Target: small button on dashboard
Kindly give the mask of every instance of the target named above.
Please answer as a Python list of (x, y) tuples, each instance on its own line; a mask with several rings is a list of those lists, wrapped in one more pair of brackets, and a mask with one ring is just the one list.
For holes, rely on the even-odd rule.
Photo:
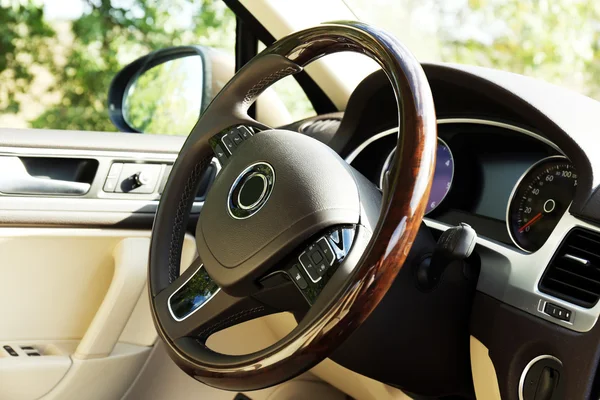
[(571, 311), (556, 305), (548, 302), (545, 306), (544, 308), (544, 312), (549, 315), (560, 320), (565, 321), (570, 321), (571, 317)]
[(313, 283), (317, 283), (326, 273), (329, 267), (333, 265), (336, 259), (331, 245), (325, 237), (322, 237), (314, 243), (307, 247), (307, 249), (303, 252), (299, 258), (301, 264), (309, 276)]
[(214, 153), (221, 164), (222, 166), (227, 159), (227, 155), (220, 144), (217, 144), (214, 149)]
[[(354, 239), (355, 227), (345, 226), (337, 227), (331, 228), (317, 236), (306, 245), (290, 260), (288, 265), (281, 270), (286, 271), (288, 280), (292, 280), (305, 298), (312, 305), (316, 299), (335, 273), (348, 254)], [(331, 236), (336, 236), (336, 240)]]
[(236, 147), (240, 145), (241, 144), (243, 139), (242, 138), (238, 133), (232, 135), (232, 140)]
[(325, 262), (321, 262), (317, 264), (316, 263), (316, 268), (319, 275), (322, 276), (324, 275), (327, 270), (329, 266)]
[(255, 134), (248, 127), (242, 126), (238, 126), (232, 128), (220, 137), (215, 137), (216, 141), (212, 143), (214, 150), (214, 152), (221, 165), (224, 166), (229, 156), (233, 155), (234, 150), (246, 140), (253, 136)]
[(245, 140), (252, 136), (252, 132), (248, 128), (244, 126), (241, 126), (237, 128), (237, 130), (241, 136), (243, 140)]

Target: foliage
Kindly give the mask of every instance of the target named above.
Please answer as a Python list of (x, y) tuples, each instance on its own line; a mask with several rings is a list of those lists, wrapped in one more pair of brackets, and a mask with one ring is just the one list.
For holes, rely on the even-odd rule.
[(441, 22), (437, 36), (442, 40), (441, 59), (449, 61), (491, 67), (540, 78), (581, 92), (592, 97), (600, 98), (600, 3), (595, 1), (568, 0), (471, 0), (461, 8), (443, 7), (438, 9)]
[[(122, 67), (136, 58), (153, 50), (169, 46), (187, 44), (201, 44), (216, 47), (232, 49), (234, 45), (235, 16), (220, 0), (85, 0), (86, 12), (71, 23), (72, 41), (64, 64), (45, 56), (48, 50), (39, 40), (30, 43), (23, 38), (35, 36), (51, 37), (53, 32), (44, 22), (42, 5), (28, 1), (13, 0), (17, 5), (6, 6), (0, 2), (0, 68), (2, 74), (13, 75), (20, 79), (14, 80), (16, 87), (7, 91), (1, 86), (0, 93), (10, 99), (11, 110), (15, 110), (19, 102), (18, 93), (25, 93), (32, 80), (28, 63), (15, 57), (15, 52), (35, 56), (34, 62), (48, 69), (56, 79), (51, 89), (59, 94), (60, 102), (52, 105), (30, 124), (37, 128), (47, 128), (109, 131), (115, 129), (108, 118), (106, 96), (111, 79)], [(17, 46), (17, 50), (11, 50), (11, 46)], [(4, 19), (10, 23), (1, 23)]]
[(404, 41), (422, 60), (461, 63), (495, 68), (540, 78), (600, 99), (600, 2), (592, 0), (345, 0), (358, 16), (391, 31)]
[(54, 31), (44, 20), (42, 10), (38, 4), (13, 2), (4, 4), (0, 2), (0, 82), (2, 82), (0, 94), (0, 112), (8, 112), (15, 113), (19, 111), (20, 105), (18, 94), (27, 92), (33, 80), (32, 72), (30, 68), (30, 64), (47, 64), (51, 59), (47, 40), (54, 36)]

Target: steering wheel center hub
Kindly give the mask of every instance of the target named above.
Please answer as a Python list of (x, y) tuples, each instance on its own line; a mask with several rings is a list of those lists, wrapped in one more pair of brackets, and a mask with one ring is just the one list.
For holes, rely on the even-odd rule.
[(319, 141), (297, 133), (283, 130), (271, 130), (261, 132), (246, 140), (238, 147), (215, 181), (206, 199), (196, 232), (198, 252), (209, 274), (223, 290), (233, 295), (242, 295), (254, 290), (253, 280), (280, 260), (282, 256), (325, 228), (338, 224), (355, 224), (359, 222), (360, 204), (355, 177), (349, 167), (335, 152)]

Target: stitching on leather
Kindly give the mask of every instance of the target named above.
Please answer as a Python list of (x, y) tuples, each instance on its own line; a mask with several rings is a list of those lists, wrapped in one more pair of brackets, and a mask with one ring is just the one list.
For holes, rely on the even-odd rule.
[(179, 270), (181, 258), (181, 254), (185, 232), (185, 225), (188, 220), (191, 204), (195, 198), (195, 189), (202, 172), (205, 170), (207, 164), (211, 161), (211, 157), (207, 157), (197, 163), (190, 174), (183, 189), (174, 220), (169, 251), (168, 265), (169, 279), (169, 283), (173, 283), (179, 276)]
[(202, 344), (201, 340), (207, 339), (211, 335), (217, 331), (231, 325), (237, 321), (248, 316), (262, 312), (266, 308), (263, 306), (257, 307), (239, 312), (204, 329), (197, 335), (198, 337), (197, 341)]
[(273, 83), (289, 75), (299, 71), (299, 68), (297, 67), (288, 66), (277, 71), (269, 75), (262, 79), (251, 88), (248, 92), (244, 98), (244, 103), (250, 103), (267, 88)]

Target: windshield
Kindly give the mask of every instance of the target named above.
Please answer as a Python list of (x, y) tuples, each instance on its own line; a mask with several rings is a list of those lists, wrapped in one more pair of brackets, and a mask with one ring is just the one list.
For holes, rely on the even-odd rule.
[(494, 68), (539, 78), (574, 90), (600, 100), (600, 2), (571, 0), (343, 0), (359, 19), (385, 29), (397, 36), (423, 62), (453, 62)]

